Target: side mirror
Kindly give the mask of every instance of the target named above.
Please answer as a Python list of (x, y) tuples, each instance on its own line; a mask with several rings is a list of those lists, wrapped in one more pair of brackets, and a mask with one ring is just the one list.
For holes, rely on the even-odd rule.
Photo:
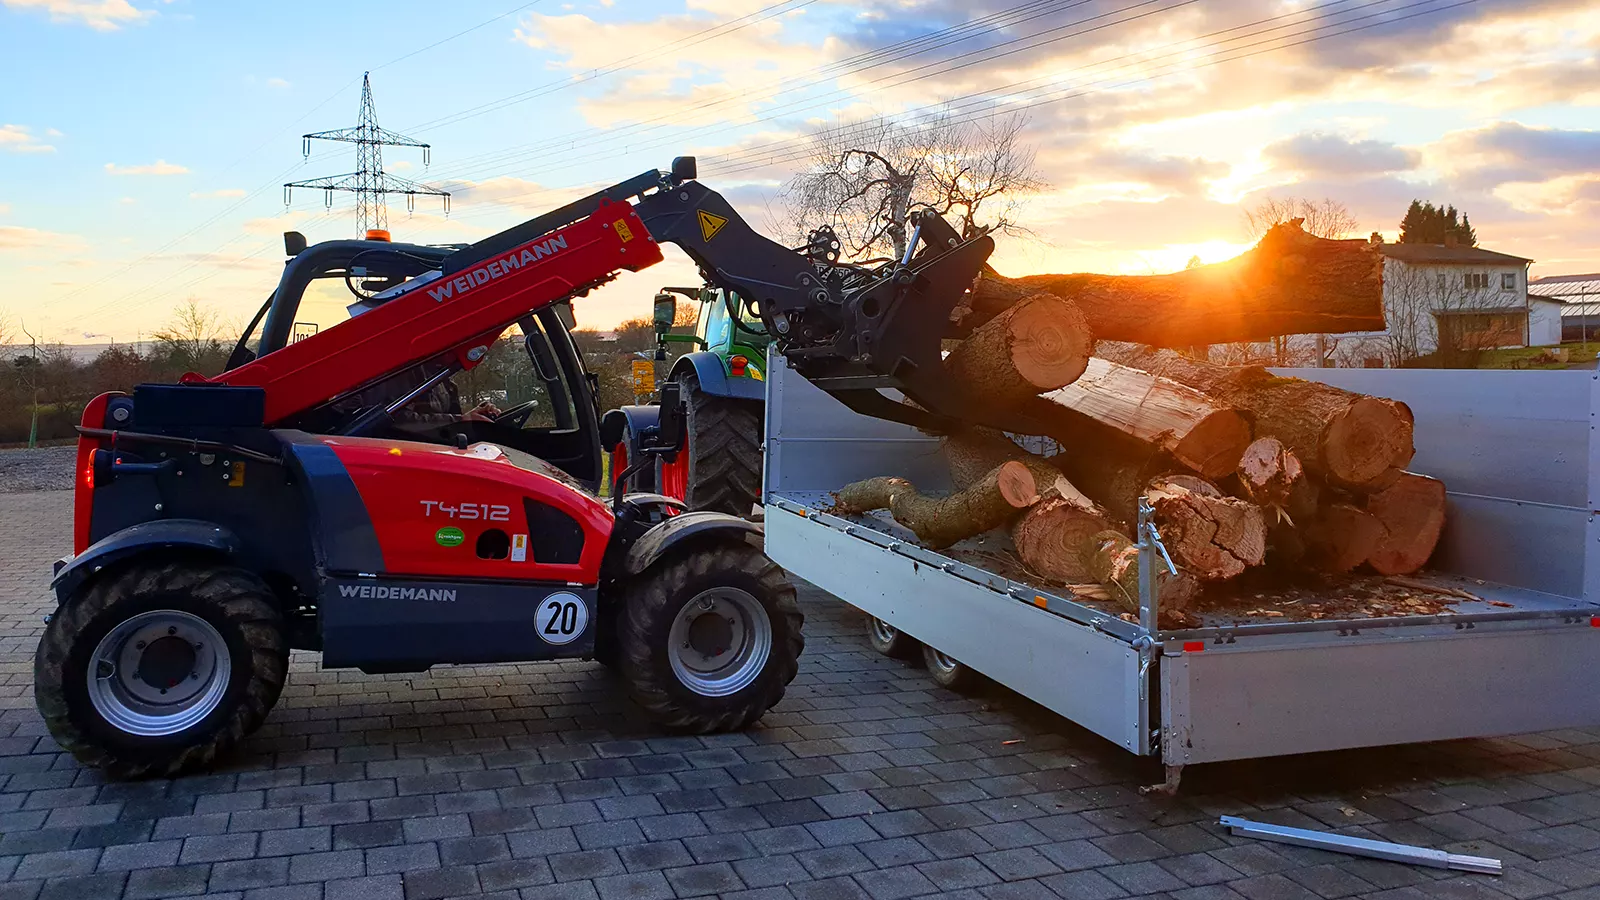
[(573, 309), (570, 301), (554, 304), (553, 308), (557, 316), (569, 331), (575, 329), (577, 325)]
[(668, 381), (661, 385), (657, 432), (653, 450), (661, 455), (669, 462), (673, 461), (683, 442), (685, 429), (685, 415), (678, 381)]
[(654, 330), (658, 336), (668, 334), (672, 327), (676, 317), (676, 297), (671, 293), (663, 291), (655, 295), (653, 310)]
[(673, 184), (680, 184), (685, 181), (697, 179), (697, 167), (696, 158), (692, 156), (680, 156), (673, 159), (670, 171), (671, 180)]
[(306, 249), (308, 245), (306, 237), (302, 233), (295, 231), (290, 231), (283, 234), (286, 256), (293, 258)]

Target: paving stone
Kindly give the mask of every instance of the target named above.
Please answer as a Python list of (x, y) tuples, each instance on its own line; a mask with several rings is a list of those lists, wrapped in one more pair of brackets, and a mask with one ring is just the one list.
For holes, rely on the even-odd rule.
[(675, 894), (673, 888), (660, 872), (642, 872), (608, 876), (594, 879), (592, 888), (601, 900), (671, 900), (676, 896), (691, 896), (682, 894)]
[(728, 863), (720, 862), (668, 869), (664, 871), (665, 878), (680, 897), (702, 896), (743, 889), (746, 885), (742, 882)]
[(459, 897), (480, 893), (480, 887), (476, 871), (471, 867), (462, 866), (425, 870), (408, 873), (404, 878), (405, 900), (438, 900), (442, 898)]
[(121, 894), (128, 877), (126, 873), (116, 872), (107, 872), (94, 875), (81, 875), (49, 880), (43, 887), (39, 895), (39, 900), (104, 900), (117, 897)]
[(123, 896), (126, 900), (162, 900), (166, 898), (199, 894), (207, 889), (210, 866), (204, 865), (190, 866), (174, 866), (155, 869), (145, 869), (129, 873)]

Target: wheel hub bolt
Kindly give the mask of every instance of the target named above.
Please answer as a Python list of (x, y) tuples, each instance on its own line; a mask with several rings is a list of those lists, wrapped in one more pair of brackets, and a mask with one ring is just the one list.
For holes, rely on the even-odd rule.
[(175, 626), (169, 627), (168, 632), (168, 636), (175, 635), (177, 630)]
[(713, 606), (713, 601), (709, 598), (705, 598), (700, 601), (701, 608), (704, 610), (710, 610)]
[(146, 642), (142, 641), (136, 642), (136, 649), (143, 650), (146, 646)]

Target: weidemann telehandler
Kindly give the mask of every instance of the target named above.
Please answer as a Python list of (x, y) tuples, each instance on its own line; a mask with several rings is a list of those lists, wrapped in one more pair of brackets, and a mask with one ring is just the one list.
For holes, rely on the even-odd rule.
[[(121, 777), (168, 775), (205, 765), (260, 725), (282, 691), (289, 649), (321, 650), (324, 665), (376, 672), (420, 671), (437, 664), (594, 657), (619, 667), (634, 699), (666, 727), (696, 732), (744, 728), (781, 698), (804, 644), (794, 590), (762, 550), (759, 526), (725, 514), (690, 511), (662, 495), (618, 492), (609, 505), (590, 492), (600, 476), (600, 438), (591, 385), (566, 330), (565, 304), (625, 270), (637, 271), (663, 259), (657, 242), (675, 243), (697, 261), (708, 284), (750, 300), (794, 369), (857, 412), (933, 427), (953, 416), (1003, 427), (978, 399), (942, 378), (939, 341), (951, 309), (994, 247), (985, 234), (963, 238), (935, 214), (922, 214), (906, 257), (870, 269), (841, 264), (825, 240), (792, 250), (757, 235), (719, 194), (696, 181), (693, 158), (679, 158), (669, 172), (650, 171), (459, 250), (367, 240), (317, 243), (286, 235), (291, 261), (222, 375), (99, 396), (84, 411), (77, 457), (73, 556), (59, 561), (53, 586), (59, 601), (36, 653), (36, 701), (53, 736), (79, 759)], [(556, 427), (530, 427), (531, 402), (488, 415), (461, 415), (449, 378), (478, 364), (512, 324), (520, 327), (533, 368), (549, 389)], [(357, 296), (352, 318), (308, 336), (292, 334), (306, 286), (321, 278), (343, 278)], [(659, 422), (641, 442), (637, 470), (677, 451), (683, 430), (682, 400), (669, 384)], [(258, 323), (262, 330), (255, 353), (246, 344)], [(917, 407), (878, 392), (894, 387)]]

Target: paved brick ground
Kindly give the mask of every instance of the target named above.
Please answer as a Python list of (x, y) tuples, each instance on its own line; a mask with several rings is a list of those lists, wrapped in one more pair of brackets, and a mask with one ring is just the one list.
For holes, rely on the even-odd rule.
[[(57, 750), (32, 708), (30, 666), (47, 596), (48, 562), (69, 546), (67, 493), (0, 495), (0, 900), (156, 898), (199, 895), (276, 900), (420, 900), (481, 894), (502, 898), (900, 898), (922, 896), (1099, 900), (1145, 894), (1199, 900), (1289, 900), (1370, 896), (1393, 898), (1600, 897), (1600, 733), (1573, 732), (1194, 768), (1178, 801), (1139, 798), (1134, 789), (1158, 770), (1010, 694), (968, 699), (933, 688), (921, 673), (870, 653), (857, 614), (813, 590), (805, 594), (809, 648), (787, 699), (750, 733), (698, 739), (654, 736), (629, 710), (600, 666), (584, 664), (452, 668), (404, 678), (319, 670), (315, 655), (298, 655), (280, 706), (242, 755), (215, 773), (167, 782), (110, 784)], [(1452, 874), (1233, 839), (1214, 825), (1224, 812), (1501, 857), (1509, 869), (1503, 878)]]

